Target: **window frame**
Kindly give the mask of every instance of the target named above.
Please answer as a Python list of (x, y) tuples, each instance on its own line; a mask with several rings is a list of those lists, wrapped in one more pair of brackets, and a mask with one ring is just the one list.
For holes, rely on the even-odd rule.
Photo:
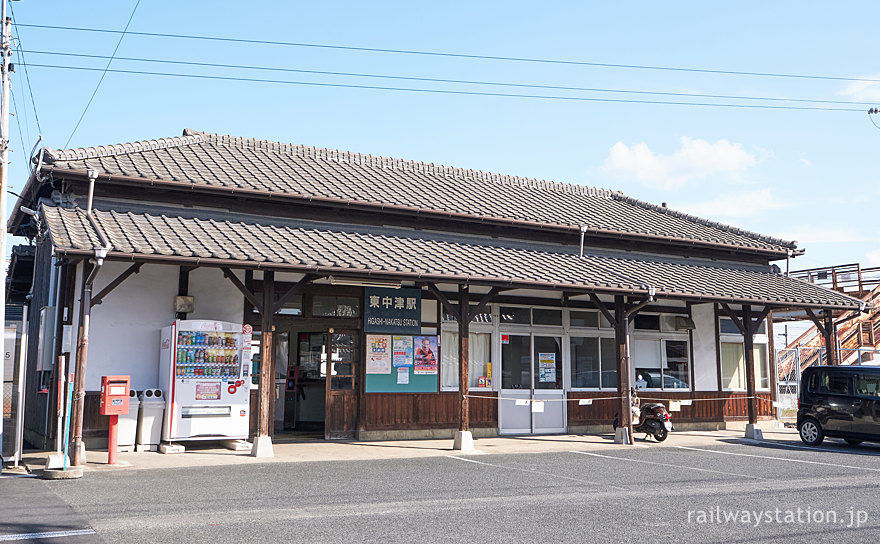
[[(747, 381), (745, 388), (733, 388), (725, 387), (723, 355), (722, 345), (726, 343), (735, 344), (739, 344), (743, 346), (743, 364), (742, 371), (746, 372), (745, 363), (745, 353), (744, 338), (741, 333), (736, 334), (721, 332), (722, 327), (721, 320), (727, 320), (733, 322), (728, 316), (718, 315), (718, 343), (717, 347), (718, 359), (718, 374), (720, 378), (719, 386), (721, 391), (739, 392), (743, 392), (747, 391)], [(759, 377), (756, 373), (756, 377), (755, 392), (772, 392), (772, 378), (770, 364), (771, 355), (769, 344), (769, 334), (755, 334), (753, 341), (753, 350), (763, 346), (765, 363), (765, 369), (767, 381), (767, 387), (761, 387), (759, 381)], [(765, 333), (767, 330), (767, 319), (763, 321)]]

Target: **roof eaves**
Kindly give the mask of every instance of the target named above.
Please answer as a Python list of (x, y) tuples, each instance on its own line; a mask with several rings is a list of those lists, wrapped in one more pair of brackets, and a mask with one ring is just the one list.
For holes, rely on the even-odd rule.
[(789, 249), (797, 249), (797, 243), (793, 241), (788, 241), (781, 239), (764, 235), (722, 223), (709, 220), (661, 206), (650, 203), (617, 192), (611, 197), (617, 200), (657, 212), (662, 213), (699, 224), (748, 237), (770, 244), (776, 245), (782, 248)]

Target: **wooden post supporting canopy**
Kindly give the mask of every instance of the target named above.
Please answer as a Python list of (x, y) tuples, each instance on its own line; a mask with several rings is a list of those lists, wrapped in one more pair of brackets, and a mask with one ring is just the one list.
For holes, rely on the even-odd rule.
[(270, 433), (270, 405), (274, 388), (274, 345), (273, 340), (274, 318), (273, 306), (274, 302), (274, 271), (264, 271), (262, 284), (263, 288), (262, 302), (259, 306), (261, 311), (260, 368), (258, 399), (258, 407), (257, 430), (251, 454), (256, 457), (274, 457)]
[(469, 303), (469, 288), (465, 284), (459, 287), (459, 317), (458, 321), (459, 337), (459, 361), (460, 381), (459, 385), (460, 395), (460, 431), (469, 431), (469, 324), (470, 320)]
[(628, 321), (625, 301), (623, 295), (616, 295), (614, 302), (614, 316), (613, 323), (615, 331), (615, 338), (618, 381), (618, 410), (619, 414), (618, 425), (623, 428), (627, 429), (629, 443), (632, 443), (633, 431), (632, 425), (631, 408), (632, 397), (631, 392), (628, 335)]
[(751, 305), (743, 305), (742, 310), (743, 318), (742, 322), (745, 330), (743, 332), (743, 341), (744, 359), (746, 368), (747, 394), (748, 399), (747, 406), (748, 420), (749, 424), (757, 424), (756, 378), (755, 371), (754, 342), (754, 332), (757, 330), (752, 321), (751, 311)]

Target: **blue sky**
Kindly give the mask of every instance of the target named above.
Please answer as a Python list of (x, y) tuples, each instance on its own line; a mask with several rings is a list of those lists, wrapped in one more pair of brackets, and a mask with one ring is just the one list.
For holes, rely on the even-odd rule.
[[(873, 211), (880, 192), (877, 156), (880, 134), (866, 115), (867, 103), (880, 105), (880, 83), (691, 73), (687, 72), (484, 60), (158, 38), (126, 35), (116, 56), (386, 75), (626, 90), (866, 102), (854, 111), (809, 111), (509, 98), (175, 78), (108, 73), (69, 148), (178, 135), (185, 128), (328, 147), (622, 190), (632, 196), (766, 234), (797, 240), (808, 253), (793, 262), (793, 269), (855, 262), (880, 267), (880, 230)], [(215, 36), (305, 43), (654, 66), (880, 79), (879, 44), (874, 2), (541, 2), (214, 2), (142, 0), (130, 25), (132, 31)], [(100, 72), (31, 67), (28, 74), (46, 146), (63, 148), (99, 79)], [(115, 60), (110, 68), (350, 84), (589, 97), (707, 102), (713, 100), (386, 80), (370, 78), (190, 67)], [(75, 2), (24, 0), (12, 3), (17, 23), (122, 30), (136, 1)], [(104, 68), (107, 60), (53, 56), (36, 51), (111, 55), (119, 35), (17, 27), (27, 63)], [(19, 116), (12, 123), (12, 191), (20, 189), (26, 178), (25, 161), (38, 133), (19, 55), (12, 85)]]

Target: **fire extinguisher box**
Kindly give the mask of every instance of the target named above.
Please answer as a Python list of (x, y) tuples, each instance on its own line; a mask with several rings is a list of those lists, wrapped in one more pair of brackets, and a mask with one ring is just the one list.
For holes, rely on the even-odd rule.
[(100, 403), (100, 414), (109, 416), (116, 415), (125, 415), (129, 413), (130, 376), (102, 376)]

